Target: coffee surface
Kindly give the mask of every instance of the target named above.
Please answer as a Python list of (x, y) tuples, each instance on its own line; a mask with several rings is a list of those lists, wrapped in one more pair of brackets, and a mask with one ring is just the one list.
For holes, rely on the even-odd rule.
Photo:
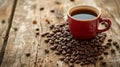
[(71, 15), (72, 17), (77, 19), (84, 20), (92, 19), (98, 16), (97, 15), (94, 11), (90, 10), (82, 9), (80, 10), (76, 10), (71, 13)]

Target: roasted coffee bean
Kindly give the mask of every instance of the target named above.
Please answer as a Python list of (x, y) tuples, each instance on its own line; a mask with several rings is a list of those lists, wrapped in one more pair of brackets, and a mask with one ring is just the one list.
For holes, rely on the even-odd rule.
[(36, 31), (39, 31), (39, 28), (36, 28)]
[(113, 44), (115, 47), (118, 43), (117, 42), (113, 42)]
[(58, 58), (62, 61), (64, 61), (64, 58)]
[(98, 58), (100, 59), (98, 60), (103, 60), (103, 56), (102, 56)]
[(113, 53), (115, 53), (115, 49), (111, 49), (111, 53), (115, 54)]
[(38, 33), (35, 34), (38, 35), (39, 35), (39, 31)]
[(64, 62), (66, 63), (70, 62), (66, 59), (64, 59)]
[(74, 63), (76, 61), (73, 59), (68, 60), (71, 62), (69, 63)]
[(55, 50), (56, 48), (56, 46), (51, 46), (50, 48), (51, 50)]
[(42, 8), (41, 6), (40, 11), (44, 10), (43, 6)]
[(111, 43), (110, 43), (105, 44), (111, 46)]
[(54, 27), (54, 25), (50, 25), (49, 28), (52, 30)]
[(55, 4), (60, 5), (61, 3), (59, 1), (55, 1)]
[(30, 53), (26, 53), (26, 57), (29, 57), (31, 54)]
[(119, 45), (114, 46), (117, 48), (115, 49), (119, 49), (120, 48)]
[(59, 51), (55, 51), (56, 56), (57, 55), (60, 55), (60, 52)]
[(48, 43), (49, 41), (49, 39), (47, 39), (46, 38), (45, 43)]
[(50, 33), (45, 33), (40, 36), (44, 37)]
[(74, 64), (73, 63), (69, 63), (69, 67), (74, 67)]
[(107, 63), (102, 61), (101, 63), (104, 67)]
[(76, 60), (75, 63), (78, 64), (82, 61), (79, 60)]
[(46, 49), (44, 50), (46, 54), (50, 52), (48, 51), (50, 50)]
[(108, 55), (108, 52), (104, 52), (104, 55)]
[(74, 2), (76, 0), (71, 0), (69, 1)]
[(54, 13), (56, 11), (54, 10), (50, 10), (51, 13)]
[(48, 23), (46, 24), (50, 24), (50, 21), (46, 18), (45, 21)]
[(108, 42), (112, 42), (112, 39), (108, 39)]
[(65, 55), (66, 53), (65, 49), (64, 51), (63, 49), (62, 54)]
[(4, 24), (5, 22), (5, 20), (2, 20), (1, 23)]

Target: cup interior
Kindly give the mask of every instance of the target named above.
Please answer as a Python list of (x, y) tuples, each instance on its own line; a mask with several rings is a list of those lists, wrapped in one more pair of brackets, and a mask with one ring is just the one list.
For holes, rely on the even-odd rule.
[(73, 7), (68, 10), (68, 16), (69, 16), (74, 19), (78, 20), (80, 20), (72, 17), (73, 12), (80, 10), (86, 10), (86, 12), (91, 11), (96, 14), (96, 17), (92, 19), (87, 19), (90, 20), (97, 19), (101, 14), (100, 10), (99, 10), (96, 8), (91, 6), (84, 5), (80, 6), (77, 6)]

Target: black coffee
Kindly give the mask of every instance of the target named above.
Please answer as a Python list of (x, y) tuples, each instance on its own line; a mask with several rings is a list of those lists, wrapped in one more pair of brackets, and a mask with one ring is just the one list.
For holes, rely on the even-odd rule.
[(86, 9), (82, 9), (80, 10), (76, 10), (71, 13), (71, 16), (77, 19), (83, 20), (92, 19), (96, 17), (97, 17), (97, 15), (94, 11)]

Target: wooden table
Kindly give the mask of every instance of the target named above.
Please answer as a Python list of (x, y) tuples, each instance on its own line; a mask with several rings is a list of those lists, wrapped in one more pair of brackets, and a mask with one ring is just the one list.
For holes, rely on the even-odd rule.
[[(43, 33), (49, 31), (49, 25), (52, 24), (56, 24), (65, 23), (63, 22), (67, 19), (66, 14), (67, 9), (72, 6), (77, 5), (91, 5), (97, 7), (101, 9), (103, 14), (103, 15), (101, 16), (110, 18), (112, 22), (112, 26), (110, 30), (106, 32), (108, 36), (107, 37), (107, 38), (111, 38), (115, 41), (118, 41), (120, 45), (120, 5), (119, 7), (120, 0), (72, 0), (74, 1), (66, 0), (18, 0), (17, 3), (15, 11), (14, 13), (14, 9), (13, 4), (14, 4), (16, 0), (5, 0), (6, 2), (6, 6), (0, 6), (0, 36), (1, 34), (0, 39), (0, 66), (3, 67), (68, 67), (68, 65), (58, 59), (59, 57), (54, 54), (51, 50), (49, 54), (45, 54), (44, 50), (45, 48), (49, 48), (48, 44), (44, 43), (44, 38), (40, 38), (42, 37), (40, 35), (36, 36), (36, 33), (42, 34)], [(112, 57), (116, 59), (113, 61), (112, 61), (111, 56), (104, 57), (106, 58), (104, 61), (108, 62), (106, 66), (103, 67), (120, 67), (120, 54), (119, 56), (120, 50), (117, 50), (116, 56)], [(84, 66), (82, 67), (102, 67), (100, 64), (99, 60), (97, 64), (96, 62), (96, 65), (92, 65)], [(37, 20), (37, 24), (33, 24), (33, 20)], [(38, 31), (34, 30), (37, 28), (41, 29)], [(77, 65), (74, 66), (77, 67), (81, 67), (83, 66)], [(4, 22), (2, 23), (3, 18), (5, 20), (5, 24)], [(46, 21), (46, 19), (49, 20), (50, 24)], [(4, 0), (0, 0), (0, 4), (2, 4), (1, 2)], [(110, 48), (115, 48), (114, 46)], [(55, 12), (53, 11), (50, 10), (55, 10)], [(13, 15), (13, 19), (12, 21), (12, 17)]]

